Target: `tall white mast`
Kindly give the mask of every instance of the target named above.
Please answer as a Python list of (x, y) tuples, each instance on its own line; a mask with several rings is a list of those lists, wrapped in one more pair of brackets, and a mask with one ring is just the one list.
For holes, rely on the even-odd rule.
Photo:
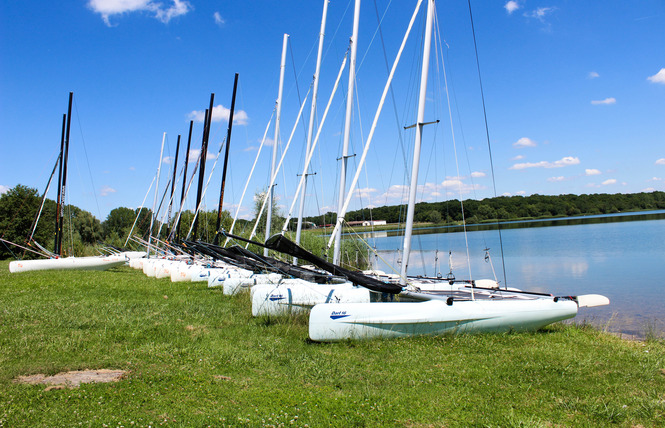
[(406, 285), (407, 271), (410, 253), (413, 224), (415, 204), (417, 189), (418, 175), (424, 118), (430, 51), (431, 37), (434, 13), (434, 0), (428, 0), (427, 16), (426, 20), (425, 35), (421, 75), (417, 118), (411, 179), (410, 184), (404, 243), (400, 280), (400, 285)]
[(161, 147), (158, 168), (157, 173), (156, 186), (153, 204), (151, 220), (149, 232), (148, 246), (147, 250), (149, 256), (150, 250), (150, 246), (152, 231), (153, 224), (157, 214), (155, 211), (157, 203), (159, 188), (159, 181), (161, 169), (163, 153), (166, 135), (164, 131)]
[[(318, 51), (315, 72), (313, 79), (313, 85), (312, 100), (310, 114), (310, 119), (308, 129), (306, 149), (306, 155), (309, 153), (311, 145), (316, 112), (316, 107), (320, 69), (322, 58), (324, 35), (325, 37), (325, 28), (327, 15), (327, 11), (329, 0), (323, 0), (323, 11), (320, 29)], [(295, 241), (298, 245), (300, 242), (302, 227), (302, 220), (305, 202), (305, 197), (307, 189), (307, 175), (305, 172), (304, 186), (300, 198), (300, 202)], [(297, 258), (294, 257), (293, 264), (297, 266)]]
[(356, 169), (356, 172), (349, 188), (342, 210), (337, 212), (337, 221), (327, 245), (327, 249), (331, 247), (337, 231), (341, 226), (357, 183), (370, 147), (385, 100), (389, 90), (398, 64), (413, 26), (423, 0), (418, 0), (417, 4), (409, 24), (387, 80), (377, 109), (361, 157)]
[[(342, 163), (340, 175), (340, 181), (338, 199), (338, 212), (341, 212), (344, 200), (346, 183), (346, 175), (348, 155), (348, 149), (350, 133), (352, 111), (353, 109), (353, 99), (355, 76), (357, 49), (357, 44), (359, 20), (360, 0), (355, 0), (353, 31), (350, 41), (351, 48), (351, 52), (349, 70), (349, 78), (346, 107), (342, 159)], [(341, 227), (336, 233), (333, 258), (333, 264), (340, 264), (341, 246)]]
[[(271, 168), (270, 177), (273, 177), (275, 170), (277, 151), (277, 147), (279, 136), (282, 98), (284, 78), (286, 57), (287, 44), (289, 35), (285, 33), (283, 37), (283, 45), (280, 69), (280, 76), (278, 93), (278, 97), (276, 103), (276, 115), (274, 139), (273, 144)], [(268, 209), (267, 214), (265, 239), (267, 240), (270, 236), (272, 216), (272, 205), (274, 194), (274, 187), (272, 184), (268, 190)], [(268, 256), (268, 249), (264, 247), (264, 256)]]

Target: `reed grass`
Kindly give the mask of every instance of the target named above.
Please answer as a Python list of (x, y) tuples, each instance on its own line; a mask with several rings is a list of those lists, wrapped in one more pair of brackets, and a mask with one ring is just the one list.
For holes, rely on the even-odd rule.
[[(0, 262), (0, 427), (116, 426), (302, 426), (504, 427), (519, 426), (665, 426), (665, 342), (657, 339), (640, 342), (623, 340), (585, 325), (555, 325), (536, 333), (468, 335), (346, 342), (330, 344), (313, 343), (307, 339), (307, 316), (251, 318), (251, 304), (247, 295), (226, 296), (202, 283), (177, 283), (151, 278), (125, 267), (102, 272), (32, 272), (9, 275), (6, 262)], [(126, 378), (114, 383), (85, 384), (75, 389), (46, 390), (44, 385), (31, 386), (13, 382), (20, 375), (103, 368), (128, 370)]]

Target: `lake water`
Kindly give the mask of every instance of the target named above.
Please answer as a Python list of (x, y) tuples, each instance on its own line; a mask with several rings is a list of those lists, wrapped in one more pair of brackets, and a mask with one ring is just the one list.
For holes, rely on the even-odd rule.
[[(655, 333), (662, 336), (665, 329), (665, 210), (639, 214), (600, 216), (514, 224), (510, 228), (501, 230), (507, 285), (525, 290), (546, 292), (558, 295), (601, 294), (610, 298), (610, 305), (596, 308), (581, 308), (575, 321), (580, 322), (586, 320), (609, 331), (642, 337)], [(498, 230), (478, 230), (466, 232), (470, 255), (467, 263), (465, 234), (451, 229), (420, 229), (413, 239), (409, 275), (446, 275), (449, 271), (448, 251), (452, 251), (453, 273), (459, 279), (469, 278), (470, 272), (473, 279), (492, 278), (492, 263), (499, 283), (504, 284), (499, 235)], [(377, 249), (379, 256), (374, 258), (376, 268), (390, 272), (393, 265), (398, 271), (403, 238), (398, 232), (379, 232), (365, 235), (368, 243)], [(486, 261), (484, 249), (490, 247), (491, 263)], [(439, 260), (435, 270), (436, 249)]]

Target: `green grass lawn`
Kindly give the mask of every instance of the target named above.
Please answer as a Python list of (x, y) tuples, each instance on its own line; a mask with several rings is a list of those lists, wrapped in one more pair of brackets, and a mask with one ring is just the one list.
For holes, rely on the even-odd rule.
[[(0, 263), (0, 427), (75, 426), (310, 426), (499, 427), (522, 426), (665, 426), (665, 343), (661, 340), (641, 342), (626, 341), (586, 326), (556, 325), (536, 333), (470, 335), (347, 342), (331, 344), (311, 343), (307, 338), (307, 317), (285, 318), (252, 318), (248, 295), (228, 297), (202, 283), (178, 283), (146, 277), (141, 273), (125, 267), (103, 272), (34, 272), (9, 274), (6, 261)], [(83, 384), (79, 388), (47, 390), (44, 385), (26, 385), (13, 382), (19, 376), (39, 373), (50, 374), (79, 369), (127, 369), (128, 376), (115, 383)]]

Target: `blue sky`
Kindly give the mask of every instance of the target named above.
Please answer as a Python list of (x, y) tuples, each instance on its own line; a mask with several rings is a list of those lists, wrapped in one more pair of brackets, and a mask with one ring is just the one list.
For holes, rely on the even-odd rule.
[[(30, 1), (0, 4), (0, 71), (1, 115), (0, 193), (20, 183), (43, 190), (59, 149), (61, 123), (69, 91), (74, 91), (68, 202), (84, 208), (103, 221), (113, 207), (139, 207), (156, 172), (163, 132), (168, 133), (160, 187), (167, 183), (179, 133), (186, 139), (190, 119), (195, 120), (191, 149), (201, 149), (202, 113), (214, 91), (216, 106), (206, 169), (209, 173), (226, 131), (234, 73), (240, 73), (225, 208), (234, 213), (276, 100), (283, 33), (289, 34), (279, 151), (285, 146), (314, 71), (323, 1), (223, 1), (82, 0), (70, 2)], [(527, 0), (523, 1), (473, 1), (472, 6), (496, 180), (498, 195), (622, 193), (665, 189), (665, 3), (656, 0), (591, 2)], [(437, 2), (437, 57), (443, 59), (450, 97), (446, 96), (443, 66), (433, 58), (429, 80), (426, 121), (441, 121), (425, 128), (418, 199), (426, 201), (494, 196), (467, 1), (456, 0)], [(352, 207), (390, 205), (403, 201), (413, 133), (402, 129), (415, 121), (422, 22), (419, 18), (395, 77)], [(362, 0), (358, 48), (357, 87), (351, 139), (350, 181), (374, 116), (385, 81), (416, 1)], [(306, 215), (335, 211), (347, 80), (346, 71), (331, 107), (311, 169), (315, 174), (308, 189)], [(316, 119), (320, 121), (351, 34), (353, 1), (330, 1)], [(306, 125), (299, 123), (276, 188), (283, 210), (289, 208), (303, 163)], [(252, 195), (267, 185), (271, 147), (264, 147), (240, 213), (245, 218), (252, 217)], [(221, 179), (221, 164), (216, 167), (206, 198), (207, 209), (215, 208)], [(377, 11), (382, 20), (380, 35), (377, 31)], [(185, 206), (193, 207), (194, 191)]]

